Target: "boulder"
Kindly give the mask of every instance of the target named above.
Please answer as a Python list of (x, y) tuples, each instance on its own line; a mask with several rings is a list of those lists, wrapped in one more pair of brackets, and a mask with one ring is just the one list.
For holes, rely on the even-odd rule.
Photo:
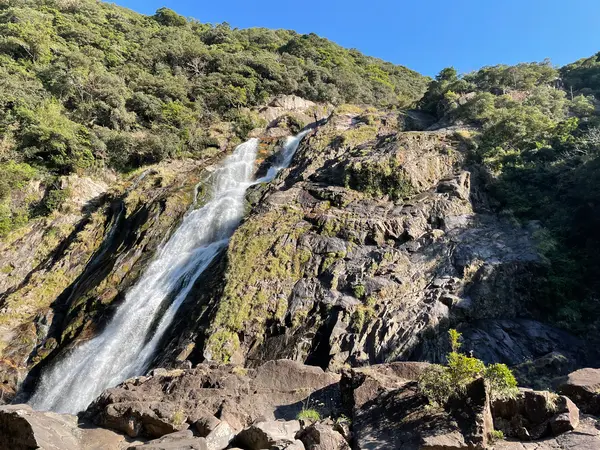
[(492, 412), (496, 429), (500, 430), (508, 437), (513, 437), (525, 440), (534, 440), (553, 435), (558, 435), (576, 429), (579, 423), (579, 410), (569, 398), (557, 395), (547, 391), (535, 391), (528, 389), (520, 389), (519, 394), (514, 398), (493, 401)]
[(92, 427), (78, 427), (77, 417), (71, 415), (34, 411), (27, 405), (11, 405), (0, 407), (0, 450), (28, 450), (36, 448), (43, 450), (113, 450), (126, 448), (125, 437), (109, 430), (105, 430)]
[[(489, 433), (493, 429), (489, 401), (483, 380), (478, 380), (468, 387), (467, 397), (453, 401), (449, 411), (430, 407), (428, 400), (419, 392), (416, 380), (417, 374), (427, 365), (397, 363), (393, 367), (387, 364), (344, 372), (341, 383), (344, 402), (352, 411), (353, 442), (356, 449), (379, 449), (400, 448), (408, 450), (432, 449), (462, 449), (485, 448)], [(406, 379), (394, 374), (403, 374)]]
[(333, 423), (319, 422), (321, 423), (316, 423), (300, 431), (296, 436), (300, 440), (302, 441), (306, 450), (350, 450), (349, 445), (341, 434), (333, 428)]
[(148, 442), (144, 444), (130, 446), (127, 450), (208, 450), (209, 448), (204, 438), (194, 437), (192, 432), (188, 430), (178, 432), (169, 434), (157, 439)]
[(551, 437), (534, 442), (526, 443), (504, 440), (494, 443), (494, 450), (595, 450), (600, 449), (600, 431), (597, 427), (597, 421), (590, 416), (583, 418), (576, 430), (567, 432), (556, 437)]
[(225, 421), (232, 431), (239, 431), (258, 421), (294, 420), (302, 409), (309, 403), (309, 407), (318, 409), (322, 416), (336, 415), (341, 406), (339, 386), (339, 375), (325, 372), (319, 367), (305, 365), (289, 360), (269, 361), (257, 369), (246, 369), (230, 365), (215, 365), (201, 364), (192, 369), (186, 369), (164, 375), (160, 371), (151, 376), (133, 381), (129, 380), (117, 387), (105, 391), (86, 411), (85, 416), (97, 425), (121, 431), (133, 436), (159, 437), (193, 425), (200, 436), (207, 437), (219, 426), (218, 420)]
[[(170, 402), (150, 401), (124, 401), (117, 403), (110, 403), (93, 419), (97, 425), (122, 432), (131, 437), (144, 436), (157, 438), (189, 427), (186, 413), (176, 404)], [(110, 389), (102, 394), (94, 403), (110, 402), (112, 393)]]
[(296, 440), (295, 437), (297, 432), (300, 431), (300, 422), (296, 420), (292, 421), (266, 421), (257, 423), (241, 431), (235, 438), (235, 445), (239, 445), (244, 448), (251, 450), (269, 449), (275, 445), (282, 445), (287, 442), (292, 443)]
[(206, 437), (206, 442), (208, 450), (222, 450), (228, 447), (230, 443), (235, 437), (235, 432), (226, 421), (222, 421), (214, 427)]
[(560, 380), (558, 390), (561, 394), (568, 396), (584, 413), (595, 415), (600, 415), (600, 369), (584, 368), (571, 373), (564, 379)]

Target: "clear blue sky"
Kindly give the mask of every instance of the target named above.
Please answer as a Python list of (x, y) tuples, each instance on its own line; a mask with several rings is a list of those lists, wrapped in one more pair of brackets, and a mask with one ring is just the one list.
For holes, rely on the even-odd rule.
[(460, 72), (467, 72), (485, 65), (538, 61), (549, 57), (555, 65), (562, 65), (600, 51), (600, 0), (344, 0), (333, 0), (292, 2), (288, 0), (117, 0), (116, 3), (144, 14), (153, 14), (160, 6), (167, 6), (180, 14), (210, 23), (228, 22), (235, 28), (259, 27), (292, 29), (302, 33), (314, 32), (345, 47), (358, 49), (365, 54), (403, 65), (427, 75), (433, 76), (444, 67), (452, 65)]

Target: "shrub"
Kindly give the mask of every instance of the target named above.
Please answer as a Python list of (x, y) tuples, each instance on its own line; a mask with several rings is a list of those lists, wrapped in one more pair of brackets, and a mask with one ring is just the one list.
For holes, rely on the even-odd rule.
[(492, 398), (510, 398), (517, 394), (516, 380), (509, 368), (503, 364), (493, 364), (486, 367), (484, 363), (476, 358), (465, 355), (459, 352), (461, 334), (452, 328), (449, 333), (451, 347), (452, 351), (447, 355), (447, 366), (433, 365), (425, 371), (419, 379), (419, 389), (429, 400), (432, 405), (444, 406), (450, 398), (463, 395), (468, 385), (477, 379), (483, 377)]

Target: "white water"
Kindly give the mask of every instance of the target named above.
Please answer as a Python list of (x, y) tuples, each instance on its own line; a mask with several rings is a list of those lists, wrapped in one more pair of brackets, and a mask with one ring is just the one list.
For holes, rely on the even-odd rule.
[(212, 197), (203, 207), (189, 212), (184, 218), (180, 226), (166, 244), (161, 248), (138, 282), (127, 293), (124, 301), (102, 333), (76, 347), (60, 361), (43, 373), (30, 403), (37, 410), (50, 410), (63, 413), (76, 413), (83, 410), (105, 389), (121, 382), (128, 378), (145, 373), (161, 340), (175, 316), (178, 309), (197, 279), (227, 242), (243, 216), (245, 191), (253, 184), (271, 181), (281, 169), (289, 165), (300, 142), (306, 133), (302, 133), (297, 136), (288, 139), (281, 153), (280, 161), (270, 168), (266, 176), (252, 183), (258, 143), (258, 139), (252, 139), (239, 146), (211, 176)]

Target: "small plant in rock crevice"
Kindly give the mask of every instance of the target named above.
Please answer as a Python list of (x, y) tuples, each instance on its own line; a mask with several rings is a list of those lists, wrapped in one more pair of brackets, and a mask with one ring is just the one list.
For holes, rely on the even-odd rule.
[(297, 418), (299, 420), (311, 421), (315, 422), (320, 420), (321, 419), (321, 415), (320, 414), (317, 410), (309, 408), (310, 409), (303, 409), (298, 413)]

